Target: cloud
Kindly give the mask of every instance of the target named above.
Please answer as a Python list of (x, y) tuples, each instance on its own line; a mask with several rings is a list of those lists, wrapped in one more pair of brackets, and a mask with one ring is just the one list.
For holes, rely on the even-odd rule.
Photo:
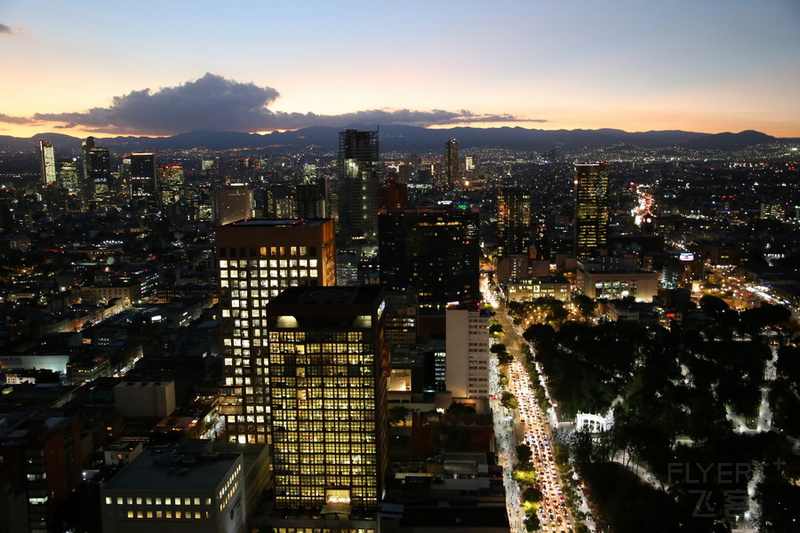
[(11, 26), (4, 24), (0, 23), (0, 35), (17, 35), (21, 34), (24, 30), (24, 28), (16, 26)]
[(268, 107), (280, 97), (278, 91), (270, 87), (259, 87), (252, 83), (240, 83), (207, 72), (202, 78), (172, 87), (161, 88), (153, 93), (150, 89), (137, 90), (123, 96), (114, 97), (111, 106), (93, 108), (83, 112), (34, 114), (36, 120), (63, 123), (60, 128), (79, 127), (105, 133), (149, 135), (168, 135), (199, 130), (254, 132), (324, 125), (340, 127), (352, 123), (403, 124), (424, 126), (482, 122), (545, 122), (541, 120), (519, 119), (509, 115), (476, 115), (467, 110), (451, 111), (440, 110), (418, 111), (403, 109), (373, 109), (337, 115), (321, 115), (313, 113), (272, 112)]
[(28, 124), (33, 122), (33, 120), (29, 118), (23, 117), (16, 117), (1, 113), (0, 114), (0, 122), (15, 124)]

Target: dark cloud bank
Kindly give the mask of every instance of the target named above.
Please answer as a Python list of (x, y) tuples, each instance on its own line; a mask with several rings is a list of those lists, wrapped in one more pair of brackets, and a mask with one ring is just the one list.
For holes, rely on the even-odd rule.
[[(148, 89), (133, 91), (123, 96), (114, 97), (110, 107), (97, 107), (84, 112), (37, 114), (33, 117), (36, 121), (57, 122), (60, 128), (80, 127), (109, 133), (166, 135), (201, 130), (252, 132), (282, 129), (297, 129), (312, 126), (332, 126), (339, 127), (352, 123), (401, 124), (421, 126), (462, 124), (468, 122), (546, 122), (542, 120), (520, 119), (510, 115), (476, 115), (467, 110), (450, 111), (440, 110), (423, 111), (374, 109), (337, 115), (320, 115), (312, 113), (297, 113), (275, 112), (267, 108), (281, 95), (272, 87), (260, 87), (252, 83), (241, 83), (208, 73), (199, 79), (152, 92)], [(25, 123), (32, 119), (0, 115), (0, 122)]]

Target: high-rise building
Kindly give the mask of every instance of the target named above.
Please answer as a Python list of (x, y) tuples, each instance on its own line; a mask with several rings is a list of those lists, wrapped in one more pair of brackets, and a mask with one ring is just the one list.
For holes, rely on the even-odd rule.
[(306, 219), (321, 218), (329, 218), (329, 206), (330, 202), (329, 197), (328, 178), (317, 178), (316, 166), (312, 165), (306, 165), (304, 172), (304, 179), (302, 183), (298, 185), (296, 189), (297, 217)]
[(379, 217), (379, 247), (380, 281), (388, 290), (395, 291), (417, 290), (420, 308), (441, 310), (451, 304), (459, 304), (466, 307), (477, 306), (481, 299), (479, 287), (479, 268), (480, 248), (478, 231), (479, 225), (478, 209), (462, 205), (415, 209), (382, 211)]
[(58, 509), (78, 487), (81, 481), (82, 451), (81, 424), (77, 419), (58, 417), (42, 417), (33, 416), (10, 421), (14, 423), (0, 437), (0, 455), (3, 459), (3, 485), (0, 491), (0, 516), (3, 520), (2, 530), (35, 533), (46, 533), (53, 530)]
[(377, 241), (377, 215), (379, 208), (380, 181), (379, 172), (380, 163), (378, 131), (361, 131), (349, 129), (340, 133), (337, 163), (338, 179), (338, 200), (337, 239), (340, 243), (347, 244), (354, 240), (372, 242)]
[(314, 509), (323, 514), (348, 515), (350, 509), (375, 510), (383, 489), (387, 457), (386, 395), (388, 372), (388, 352), (384, 336), (384, 294), (380, 286), (291, 288), (282, 293), (266, 307), (269, 338), (267, 371), (262, 375), (271, 413), (269, 425), (274, 457), (273, 473), (277, 507)]
[(256, 203), (261, 205), (264, 218), (285, 219), (297, 218), (297, 207), (296, 196), (294, 188), (288, 185), (280, 184), (275, 184), (263, 189)]
[(184, 182), (184, 170), (182, 166), (178, 164), (170, 164), (168, 165), (157, 165), (157, 178), (159, 186), (161, 205), (170, 205), (179, 202), (181, 198), (181, 194)]
[(453, 138), (446, 141), (445, 148), (445, 157), (444, 168), (447, 185), (450, 186), (456, 185), (460, 183), (460, 169), (459, 164), (458, 141)]
[(573, 248), (575, 256), (595, 255), (607, 249), (609, 218), (609, 200), (608, 196), (609, 168), (604, 162), (595, 164), (583, 164), (575, 166), (574, 191), (574, 219)]
[(476, 170), (477, 165), (476, 156), (473, 154), (466, 154), (465, 159), (465, 171), (470, 172)]
[(252, 220), (237, 222), (216, 228), (217, 261), (219, 269), (222, 351), (225, 394), (221, 400), (220, 411), (226, 421), (229, 441), (243, 443), (268, 443), (267, 421), (269, 410), (269, 392), (267, 382), (270, 364), (267, 342), (266, 304), (283, 290), (293, 286), (311, 287), (333, 285), (335, 281), (334, 223), (330, 219), (311, 220)]
[(253, 218), (254, 192), (249, 186), (242, 184), (231, 184), (231, 185), (216, 189), (214, 193), (214, 205), (217, 223), (218, 225), (223, 226), (241, 220)]
[(514, 254), (528, 254), (531, 246), (531, 200), (529, 191), (519, 188), (510, 188), (500, 187), (497, 192), (498, 257)]
[(79, 195), (81, 191), (81, 180), (77, 162), (73, 161), (60, 162), (57, 178), (57, 182), (58, 186), (67, 190), (71, 194)]
[(44, 183), (48, 185), (54, 184), (56, 181), (56, 169), (54, 148), (52, 144), (41, 139), (39, 140), (40, 155), (41, 177)]
[(94, 138), (90, 136), (83, 144), (82, 150), (83, 160), (82, 159), (83, 181), (82, 186), (84, 193), (84, 198), (88, 201), (95, 204), (101, 204), (108, 201), (111, 191), (111, 178), (110, 155), (108, 148), (100, 147), (95, 146)]
[(155, 157), (154, 153), (150, 152), (142, 152), (130, 154), (130, 188), (131, 200), (139, 203), (140, 207), (144, 207), (151, 212), (157, 211), (159, 206), (159, 199)]
[(446, 311), (446, 351), (445, 380), (446, 386), (454, 398), (486, 398), (489, 394), (489, 315), (487, 311), (452, 308)]

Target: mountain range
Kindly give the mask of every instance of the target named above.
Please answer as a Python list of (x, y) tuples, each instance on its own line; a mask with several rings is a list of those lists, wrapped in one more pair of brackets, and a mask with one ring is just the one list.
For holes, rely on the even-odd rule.
[[(710, 134), (675, 130), (669, 131), (627, 132), (615, 129), (583, 130), (545, 130), (517, 127), (483, 128), (460, 127), (445, 129), (428, 129), (414, 126), (396, 125), (378, 126), (381, 152), (440, 152), (448, 138), (457, 138), (462, 151), (481, 148), (500, 148), (518, 150), (543, 151), (552, 148), (566, 150), (584, 148), (598, 148), (620, 145), (647, 148), (677, 148), (730, 151), (758, 145), (783, 141), (796, 143), (797, 139), (779, 139), (760, 132), (750, 130), (737, 133)], [(291, 131), (262, 134), (230, 132), (198, 131), (166, 137), (95, 137), (96, 145), (110, 148), (117, 155), (134, 151), (155, 151), (205, 148), (211, 150), (250, 149), (336, 153), (339, 128), (320, 126)], [(58, 157), (71, 153), (77, 154), (84, 139), (56, 133), (45, 133), (28, 138), (0, 136), (0, 151), (26, 151), (37, 147), (39, 138), (55, 145)], [(348, 128), (375, 130), (376, 126), (352, 125)]]

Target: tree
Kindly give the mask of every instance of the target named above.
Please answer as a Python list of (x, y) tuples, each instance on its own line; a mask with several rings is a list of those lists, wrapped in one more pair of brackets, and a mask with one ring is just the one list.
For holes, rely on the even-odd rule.
[(452, 402), (447, 410), (447, 414), (456, 414), (460, 415), (465, 414), (476, 414), (476, 411), (474, 407), (466, 405), (462, 403), (456, 402)]
[(516, 409), (518, 406), (518, 402), (513, 393), (507, 391), (503, 391), (501, 399), (501, 403), (505, 408), (510, 409)]
[(400, 425), (398, 424), (403, 423), (411, 412), (409, 409), (403, 406), (396, 406), (388, 409), (389, 420), (389, 424), (393, 426)]
[(522, 494), (523, 499), (527, 502), (540, 502), (543, 498), (543, 493), (539, 488), (535, 487), (527, 487)]
[(501, 343), (494, 343), (490, 348), (490, 352), (497, 354), (501, 352), (506, 352), (507, 348), (505, 344)]
[(489, 332), (491, 335), (500, 336), (503, 334), (503, 330), (502, 326), (498, 323), (494, 323), (489, 326)]
[(703, 312), (710, 315), (714, 315), (729, 310), (729, 305), (722, 299), (713, 295), (708, 294), (701, 297), (700, 302), (700, 307)]
[(531, 448), (525, 444), (521, 444), (516, 447), (516, 451), (517, 457), (519, 462), (524, 464), (530, 462), (532, 457), (532, 453)]
[(575, 296), (572, 300), (573, 303), (578, 310), (581, 315), (585, 320), (593, 317), (595, 312), (596, 306), (595, 300), (583, 294), (580, 294)]

